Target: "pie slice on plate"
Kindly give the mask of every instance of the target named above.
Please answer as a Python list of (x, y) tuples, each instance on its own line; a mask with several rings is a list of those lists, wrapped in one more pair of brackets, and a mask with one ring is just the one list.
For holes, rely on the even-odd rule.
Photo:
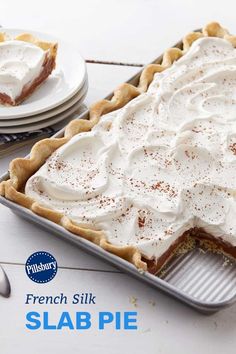
[(52, 43), (41, 41), (30, 34), (22, 34), (14, 38), (8, 38), (4, 33), (0, 33), (0, 104), (14, 106), (18, 105), (31, 95), (48, 77), (56, 66), (57, 43)]
[(188, 34), (183, 40), (183, 49), (173, 48), (166, 51), (161, 64), (149, 64), (141, 74), (139, 85), (122, 84), (115, 92), (111, 101), (103, 100), (91, 106), (89, 120), (74, 120), (66, 128), (64, 137), (47, 139), (38, 142), (33, 148), (29, 159), (14, 159), (10, 165), (10, 179), (0, 185), (1, 195), (60, 225), (72, 232), (131, 262), (138, 268), (157, 273), (183, 241), (197, 238), (211, 243), (222, 251), (236, 257), (236, 69), (236, 37), (231, 35), (217, 23), (210, 23), (201, 31)]

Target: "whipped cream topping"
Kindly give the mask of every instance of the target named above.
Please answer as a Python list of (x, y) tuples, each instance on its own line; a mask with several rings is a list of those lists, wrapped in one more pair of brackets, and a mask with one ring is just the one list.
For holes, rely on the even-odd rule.
[(102, 116), (99, 123), (89, 132), (77, 134), (66, 144), (57, 150), (35, 174), (26, 183), (25, 194), (47, 207), (64, 213), (78, 225), (104, 231), (109, 241), (113, 244), (121, 246), (130, 245), (136, 246), (147, 259), (158, 258), (186, 231), (194, 227), (201, 227), (214, 236), (220, 238), (236, 246), (236, 202), (235, 197), (236, 179), (236, 51), (227, 40), (216, 38), (203, 38), (195, 41), (188, 52), (168, 69), (160, 73), (156, 74), (147, 92), (142, 94), (117, 111)]
[(25, 85), (30, 83), (40, 74), (45, 58), (47, 52), (35, 45), (27, 42), (16, 40), (10, 40), (8, 41), (0, 42), (0, 93), (3, 93), (9, 96), (13, 100), (18, 97), (21, 93)]

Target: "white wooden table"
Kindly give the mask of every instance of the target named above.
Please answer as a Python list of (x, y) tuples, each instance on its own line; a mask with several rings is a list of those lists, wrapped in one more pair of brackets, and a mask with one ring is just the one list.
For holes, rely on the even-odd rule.
[[(236, 341), (236, 305), (212, 316), (204, 316), (159, 292), (148, 287), (73, 246), (46, 232), (22, 220), (10, 212), (7, 208), (0, 206), (0, 261), (9, 276), (12, 286), (12, 296), (8, 299), (0, 298), (0, 354), (80, 353), (142, 353), (146, 352), (151, 353), (208, 353), (209, 349), (216, 354), (224, 352), (228, 354), (235, 353)], [(235, 12), (235, 2), (226, 0), (221, 4), (214, 1), (200, 1), (181, 0), (177, 1), (133, 0), (108, 1), (84, 0), (50, 1), (8, 0), (0, 3), (0, 24), (6, 27), (26, 28), (48, 32), (76, 43), (85, 59), (116, 62), (144, 64), (158, 56), (165, 48), (174, 43), (184, 34), (192, 29), (197, 28), (214, 19), (219, 21), (236, 34)], [(24, 305), (25, 294), (29, 292), (40, 295), (55, 295), (61, 292), (69, 295), (84, 291), (93, 292), (97, 297), (97, 305), (93, 306), (58, 305), (50, 306), (51, 315), (55, 320), (61, 311), (90, 311), (92, 315), (100, 311), (138, 311), (138, 331), (115, 331), (111, 329), (102, 332), (95, 328), (84, 332), (70, 331), (35, 331), (30, 332), (25, 329), (25, 314), (28, 310), (43, 311), (50, 308), (45, 305), (36, 305), (30, 308)], [(133, 75), (140, 68), (116, 65), (88, 64), (89, 88), (86, 104), (90, 104), (109, 93), (113, 88)], [(53, 254), (57, 260), (60, 268), (54, 280), (44, 285), (35, 284), (25, 276), (24, 264), (29, 255), (38, 250), (45, 250)], [(0, 160), (0, 173), (4, 172), (13, 157), (27, 154), (31, 146)], [(135, 307), (132, 298), (137, 298)]]

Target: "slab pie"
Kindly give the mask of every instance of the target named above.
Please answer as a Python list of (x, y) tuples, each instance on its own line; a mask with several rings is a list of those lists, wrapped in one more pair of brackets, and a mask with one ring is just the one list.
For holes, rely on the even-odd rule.
[(180, 245), (187, 239), (207, 240), (221, 251), (236, 257), (236, 69), (236, 38), (217, 23), (210, 23), (201, 31), (189, 33), (183, 40), (182, 48), (171, 48), (165, 52), (161, 64), (151, 64), (144, 68), (137, 87), (126, 83), (119, 86), (111, 100), (102, 100), (90, 107), (90, 120), (75, 120), (66, 127), (64, 137), (47, 139), (38, 142), (33, 148), (29, 159), (18, 158), (12, 161), (9, 168), (11, 178), (0, 185), (1, 195), (62, 226), (66, 229), (133, 263), (137, 268), (157, 273)]

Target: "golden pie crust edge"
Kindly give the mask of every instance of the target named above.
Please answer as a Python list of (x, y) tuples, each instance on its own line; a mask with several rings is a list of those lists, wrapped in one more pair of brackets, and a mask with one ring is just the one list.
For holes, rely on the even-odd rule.
[[(161, 64), (151, 64), (145, 67), (141, 74), (140, 80), (137, 87), (127, 83), (121, 84), (115, 91), (111, 100), (102, 100), (92, 105), (89, 112), (89, 120), (81, 119), (70, 122), (66, 127), (64, 137), (60, 138), (47, 138), (36, 143), (33, 147), (29, 159), (23, 158), (17, 158), (11, 161), (9, 168), (10, 179), (0, 183), (0, 195), (24, 207), (29, 209), (33, 212), (62, 226), (67, 230), (88, 240), (98, 245), (104, 249), (132, 263), (139, 269), (147, 271), (147, 263), (143, 261), (141, 252), (134, 246), (120, 246), (114, 245), (108, 242), (103, 231), (97, 231), (87, 228), (78, 226), (69, 218), (62, 213), (46, 208), (31, 198), (24, 194), (24, 187), (29, 177), (35, 173), (45, 162), (48, 157), (58, 148), (69, 141), (74, 135), (91, 130), (94, 125), (96, 125), (102, 115), (120, 108), (140, 94), (146, 91), (153, 78), (155, 73), (160, 72), (170, 67), (173, 62), (177, 60), (187, 52), (193, 42), (201, 37), (217, 37), (226, 39), (236, 48), (236, 36), (229, 35), (229, 32), (216, 22), (212, 22), (207, 25), (199, 32), (192, 32), (183, 38), (183, 49), (175, 48), (168, 49), (164, 54)], [(28, 41), (35, 40), (28, 34), (20, 36)], [(39, 46), (46, 46), (45, 42), (37, 42)]]

